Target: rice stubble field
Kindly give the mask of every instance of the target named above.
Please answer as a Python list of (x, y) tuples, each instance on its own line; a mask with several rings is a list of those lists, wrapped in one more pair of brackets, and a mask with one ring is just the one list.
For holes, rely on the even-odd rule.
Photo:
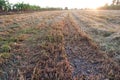
[(81, 10), (73, 10), (69, 11), (52, 11), (38, 12), (22, 14), (6, 15), (1, 15), (0, 18), (0, 80), (119, 80), (120, 78), (120, 22), (120, 11), (101, 11), (91, 10), (87, 11)]

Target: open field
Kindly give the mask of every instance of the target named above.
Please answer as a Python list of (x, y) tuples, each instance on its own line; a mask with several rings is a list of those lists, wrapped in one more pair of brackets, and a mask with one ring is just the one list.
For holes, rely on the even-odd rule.
[(120, 22), (120, 11), (88, 11), (74, 10), (72, 11), (52, 11), (40, 12), (21, 14), (8, 15), (4, 15), (0, 16), (0, 80), (119, 80), (120, 78)]

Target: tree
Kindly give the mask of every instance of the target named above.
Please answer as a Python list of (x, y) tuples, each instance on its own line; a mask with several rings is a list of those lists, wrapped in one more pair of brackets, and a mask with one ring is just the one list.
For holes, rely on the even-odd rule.
[(112, 5), (120, 5), (120, 0), (113, 0), (112, 3)]
[(0, 0), (0, 11), (3, 11), (4, 10), (6, 6), (6, 2), (8, 1), (4, 0)]
[(111, 5), (109, 5), (107, 4), (99, 8), (100, 9), (113, 10), (120, 10), (120, 0), (113, 0)]
[(120, 0), (117, 0), (116, 5), (120, 5)]
[(20, 5), (21, 4), (17, 3), (13, 5), (13, 10), (15, 10), (19, 11), (20, 9)]
[(68, 10), (68, 7), (65, 7), (65, 10)]
[(116, 0), (113, 0), (112, 3), (112, 5), (115, 5)]
[[(23, 2), (21, 3), (11, 4), (7, 1), (9, 0), (0, 0), (0, 11), (8, 12), (9, 11), (33, 11), (46, 10), (61, 10), (61, 8), (51, 8), (53, 7), (49, 8), (41, 8), (40, 6), (34, 5), (26, 4)], [(67, 6), (65, 9), (68, 10)]]
[(7, 1), (5, 6), (4, 9), (6, 11), (10, 11), (12, 7), (11, 8), (12, 4), (11, 4)]

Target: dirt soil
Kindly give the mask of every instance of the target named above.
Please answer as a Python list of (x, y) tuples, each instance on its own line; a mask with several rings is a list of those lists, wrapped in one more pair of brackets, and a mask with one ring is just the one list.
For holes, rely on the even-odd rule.
[(119, 11), (81, 11), (77, 10), (75, 11), (51, 11), (31, 13), (22, 14), (6, 15), (0, 16), (0, 80), (119, 80), (120, 78), (120, 74), (119, 57), (118, 58), (120, 48), (119, 41), (120, 33), (119, 35), (120, 18)]

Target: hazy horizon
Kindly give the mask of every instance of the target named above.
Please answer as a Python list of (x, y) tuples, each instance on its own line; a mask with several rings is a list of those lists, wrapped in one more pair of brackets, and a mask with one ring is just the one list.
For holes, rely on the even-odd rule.
[(38, 5), (42, 7), (58, 7), (65, 8), (63, 7), (74, 8), (94, 8), (94, 9), (101, 6), (105, 5), (106, 3), (111, 4), (112, 0), (103, 0), (105, 1), (99, 0), (88, 0), (90, 1), (86, 0), (82, 1), (84, 0), (75, 0), (77, 1), (73, 0), (30, 0), (32, 1), (28, 0), (9, 0), (9, 2), (15, 4), (13, 3), (21, 2), (28, 3), (32, 5)]

